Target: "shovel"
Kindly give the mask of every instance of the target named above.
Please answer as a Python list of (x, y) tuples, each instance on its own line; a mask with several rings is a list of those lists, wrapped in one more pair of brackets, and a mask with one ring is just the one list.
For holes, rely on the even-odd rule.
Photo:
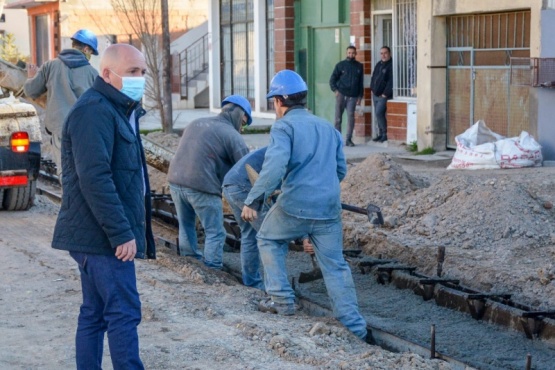
[[(367, 215), (369, 222), (379, 225), (383, 225), (384, 223), (383, 215), (382, 215), (380, 207), (376, 206), (377, 205), (369, 204), (366, 208), (362, 208), (347, 204), (341, 203), (342, 210), (345, 210), (360, 214)], [(377, 219), (372, 219), (372, 213), (376, 213)]]
[(315, 259), (315, 255), (311, 253), (311, 260), (313, 268), (313, 270), (308, 272), (301, 272), (298, 281), (300, 283), (305, 283), (317, 280), (323, 278), (323, 276), (321, 270), (318, 265)]

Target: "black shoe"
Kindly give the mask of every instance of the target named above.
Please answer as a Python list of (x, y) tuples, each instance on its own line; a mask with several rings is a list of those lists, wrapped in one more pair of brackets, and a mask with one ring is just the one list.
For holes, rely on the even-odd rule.
[(384, 135), (384, 136), (381, 137), (379, 141), (380, 142), (382, 143), (388, 140), (387, 138), (388, 137)]
[(372, 345), (376, 345), (376, 342), (371, 332), (372, 331), (368, 331), (366, 336), (365, 338), (365, 342), (368, 344)]
[(352, 147), (356, 146), (355, 145), (350, 139), (346, 141), (346, 146)]
[(374, 142), (377, 142), (381, 140), (382, 136), (383, 135), (380, 135), (375, 138), (371, 140)]

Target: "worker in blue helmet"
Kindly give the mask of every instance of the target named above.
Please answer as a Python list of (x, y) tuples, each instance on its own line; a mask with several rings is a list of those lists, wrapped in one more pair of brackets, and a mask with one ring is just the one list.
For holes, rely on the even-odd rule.
[(259, 251), (264, 269), (264, 282), (269, 298), (260, 302), (258, 306), (260, 311), (293, 316), (298, 307), (295, 303), (295, 294), (288, 280), (286, 257), (289, 241), (307, 236), (311, 241), (316, 258), (320, 266), (336, 318), (362, 340), (372, 341), (366, 329), (366, 322), (359, 312), (356, 294), (350, 269), (343, 256), (343, 241), (340, 194), (340, 182), (346, 175), (347, 170), (341, 135), (332, 124), (310, 113), (306, 108), (307, 85), (295, 71), (283, 70), (274, 75), (266, 98), (273, 99), (277, 118), (271, 129), (270, 140), (259, 176), (245, 200), (241, 217), (246, 222), (253, 222), (258, 216), (256, 205), (281, 184), (281, 192), (274, 204), (267, 213), (257, 235)]
[(62, 50), (57, 58), (46, 62), (39, 68), (34, 64), (27, 64), (28, 79), (24, 85), (24, 94), (31, 98), (37, 98), (46, 93), (46, 105), (44, 123), (46, 131), (51, 137), (52, 150), (50, 151), (59, 177), (61, 178), (62, 167), (61, 162), (61, 142), (62, 126), (70, 110), (79, 97), (92, 86), (98, 72), (89, 62), (91, 55), (98, 55), (96, 36), (90, 30), (80, 29), (71, 37), (72, 43), (72, 48)]
[[(209, 267), (216, 269), (223, 269), (223, 250), (226, 233), (223, 225), (222, 182), (227, 172), (249, 151), (240, 133), (242, 128), (252, 122), (250, 101), (239, 95), (231, 95), (223, 100), (221, 113), (214, 117), (200, 118), (192, 122), (185, 128), (176, 152), (170, 163), (167, 177), (179, 224), (179, 255), (192, 257), (201, 260)], [(196, 220), (198, 216), (205, 232), (205, 240), (203, 254), (198, 247), (196, 229)]]

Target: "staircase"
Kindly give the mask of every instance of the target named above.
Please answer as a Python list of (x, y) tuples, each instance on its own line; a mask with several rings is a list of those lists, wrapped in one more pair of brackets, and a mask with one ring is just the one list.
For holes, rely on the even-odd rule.
[(172, 74), (172, 104), (175, 109), (184, 109), (207, 108), (209, 105), (209, 76), (208, 53), (208, 26), (206, 22), (187, 33), (172, 43), (171, 47), (173, 71)]

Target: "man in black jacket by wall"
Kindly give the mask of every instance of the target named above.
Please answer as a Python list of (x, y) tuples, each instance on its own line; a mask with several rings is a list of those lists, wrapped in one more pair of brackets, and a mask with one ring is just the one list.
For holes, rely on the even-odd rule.
[(352, 136), (354, 128), (354, 114), (356, 105), (359, 105), (363, 96), (363, 83), (364, 73), (363, 66), (360, 62), (356, 61), (356, 49), (353, 45), (346, 47), (347, 55), (346, 59), (336, 64), (329, 81), (331, 90), (335, 92), (336, 97), (335, 114), (335, 128), (341, 133), (342, 117), (345, 108), (347, 109), (348, 125), (345, 144), (348, 146), (354, 146), (352, 140)]
[(105, 50), (100, 63), (100, 73), (92, 87), (80, 97), (69, 114), (64, 125), (62, 138), (63, 194), (62, 203), (54, 231), (52, 244), (53, 248), (69, 251), (71, 256), (78, 264), (81, 276), (83, 302), (80, 309), (76, 337), (76, 369), (101, 369), (104, 335), (107, 331), (113, 369), (144, 369), (139, 354), (137, 327), (141, 320), (141, 304), (136, 285), (134, 258), (155, 258), (154, 241), (150, 224), (150, 191), (145, 158), (140, 138), (138, 120), (146, 112), (140, 106), (145, 84), (146, 63), (143, 54), (133, 46), (125, 44), (114, 44)]
[(374, 112), (376, 116), (379, 132), (378, 136), (372, 140), (376, 142), (383, 142), (387, 141), (387, 121), (386, 117), (387, 105), (387, 100), (393, 98), (393, 77), (391, 53), (389, 46), (383, 46), (380, 50), (380, 56), (381, 60), (375, 65), (372, 75), (370, 87), (372, 91), (372, 103), (374, 107)]

